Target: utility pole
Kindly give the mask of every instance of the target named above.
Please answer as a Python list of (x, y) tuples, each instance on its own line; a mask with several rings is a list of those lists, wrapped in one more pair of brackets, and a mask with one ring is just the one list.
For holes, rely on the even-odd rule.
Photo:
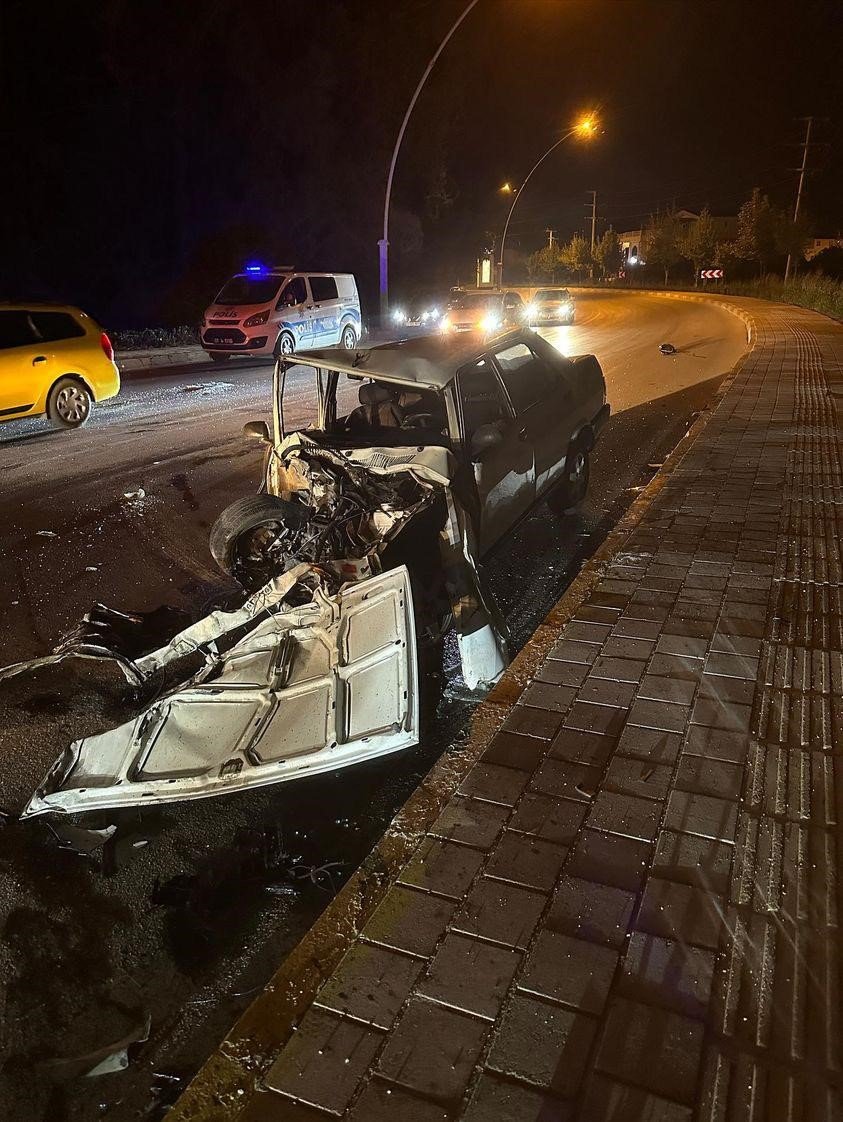
[(548, 248), (553, 249), (555, 232), (552, 228), (547, 228), (545, 232), (547, 233), (548, 237)]
[[(813, 119), (810, 115), (806, 119), (806, 132), (804, 141), (802, 145), (803, 151), (802, 163), (799, 172), (799, 179), (793, 219), (795, 225), (799, 214), (807, 165)], [(791, 270), (792, 254), (788, 253), (785, 272), (785, 283), (789, 278)]]

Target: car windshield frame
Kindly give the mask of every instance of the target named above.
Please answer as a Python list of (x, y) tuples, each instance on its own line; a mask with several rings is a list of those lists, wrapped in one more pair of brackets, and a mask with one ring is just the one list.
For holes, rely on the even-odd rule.
[(501, 298), (500, 294), (472, 293), (467, 293), (453, 298), (448, 302), (448, 309), (455, 311), (479, 311), (488, 308), (495, 302), (500, 302)]
[(566, 289), (561, 290), (543, 290), (535, 294), (534, 301), (540, 303), (549, 303), (564, 302), (570, 300), (570, 292)]
[[(273, 302), (279, 295), (281, 290), (289, 279), (288, 275), (268, 274), (237, 274), (227, 281), (215, 298), (214, 303), (221, 306), (262, 306)], [(233, 289), (238, 282), (241, 287), (243, 297), (233, 298), (229, 290)], [(248, 291), (249, 285), (255, 286), (255, 292)], [(270, 293), (269, 289), (270, 285), (274, 286)], [(256, 286), (263, 286), (259, 290)], [(265, 297), (262, 293), (269, 293)]]

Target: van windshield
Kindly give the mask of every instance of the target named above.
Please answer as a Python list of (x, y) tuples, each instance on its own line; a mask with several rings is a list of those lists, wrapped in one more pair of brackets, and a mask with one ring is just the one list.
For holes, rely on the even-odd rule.
[(217, 296), (215, 303), (222, 305), (249, 305), (266, 304), (273, 300), (285, 278), (276, 275), (270, 276), (258, 276), (238, 275), (231, 278), (224, 286)]

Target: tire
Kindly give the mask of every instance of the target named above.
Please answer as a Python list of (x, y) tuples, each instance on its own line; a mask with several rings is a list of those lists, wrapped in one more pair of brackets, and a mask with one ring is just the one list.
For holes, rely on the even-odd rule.
[(236, 575), (238, 543), (243, 535), (262, 527), (285, 524), (293, 528), (301, 526), (308, 516), (307, 509), (298, 503), (288, 502), (268, 493), (240, 498), (223, 510), (211, 528), (209, 539), (210, 552), (218, 566), (228, 575)]
[(71, 376), (65, 376), (58, 379), (50, 389), (47, 399), (47, 415), (51, 423), (58, 428), (77, 428), (83, 426), (89, 418), (93, 401), (91, 393), (81, 381)]
[(207, 352), (212, 362), (216, 362), (219, 363), (228, 361), (231, 357), (231, 355), (226, 353), (212, 352)]
[(590, 460), (588, 450), (580, 444), (575, 444), (569, 450), (566, 462), (565, 473), (561, 481), (548, 496), (548, 504), (553, 512), (560, 515), (573, 514), (586, 496), (590, 474)]
[(339, 344), (340, 348), (349, 351), (354, 350), (357, 344), (357, 334), (354, 328), (351, 324), (346, 324), (343, 328), (341, 332)]
[(275, 355), (292, 355), (295, 351), (295, 339), (288, 331), (284, 331), (279, 334), (274, 350)]

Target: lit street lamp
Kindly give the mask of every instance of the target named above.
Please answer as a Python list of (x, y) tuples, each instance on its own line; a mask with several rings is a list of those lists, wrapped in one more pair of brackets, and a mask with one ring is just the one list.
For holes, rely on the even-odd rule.
[(386, 188), (383, 223), (383, 235), (379, 242), (379, 285), (381, 321), (386, 323), (389, 307), (388, 278), (389, 212), (392, 184), (399, 151), (408, 122), (419, 95), (439, 56), (456, 30), (477, 2), (477, 0), (470, 1), (447, 33), (429, 62), (417, 86), (408, 106), (398, 133), (391, 159)]
[(550, 146), (536, 162), (525, 177), (519, 188), (513, 189), (509, 183), (505, 183), (500, 190), (507, 194), (512, 193), (514, 197), (506, 219), (501, 240), (498, 267), (498, 286), (502, 286), (503, 278), (504, 256), (505, 246), (508, 229), (516, 204), (520, 198), (527, 183), (533, 174), (548, 156), (561, 144), (566, 140), (575, 135), (585, 140), (593, 138), (599, 132), (599, 124), (593, 116), (586, 116)]

